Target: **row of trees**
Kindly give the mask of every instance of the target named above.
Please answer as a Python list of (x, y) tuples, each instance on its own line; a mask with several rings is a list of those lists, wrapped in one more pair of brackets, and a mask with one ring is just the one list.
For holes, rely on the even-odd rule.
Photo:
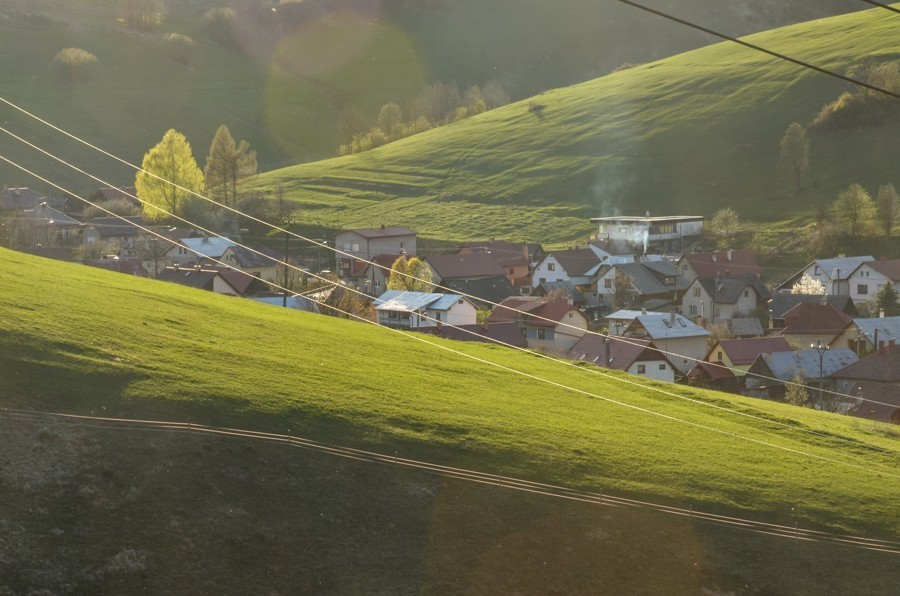
[(344, 155), (366, 151), (393, 141), (443, 125), (457, 121), (509, 103), (509, 97), (498, 82), (492, 81), (482, 87), (474, 85), (461, 92), (455, 83), (435, 83), (429, 86), (407, 103), (405, 109), (393, 101), (381, 106), (375, 124), (365, 131), (352, 133), (348, 143), (340, 145), (339, 154)]
[(190, 145), (184, 135), (173, 129), (167, 131), (160, 142), (144, 155), (142, 170), (136, 176), (135, 184), (139, 198), (144, 202), (144, 217), (149, 221), (164, 221), (170, 219), (170, 214), (194, 220), (208, 221), (208, 207), (196, 196), (207, 192), (213, 200), (225, 206), (236, 207), (238, 202), (238, 184), (240, 180), (257, 172), (256, 154), (244, 140), (237, 144), (226, 126), (222, 124), (215, 134), (207, 157), (205, 169), (201, 170), (195, 159)]

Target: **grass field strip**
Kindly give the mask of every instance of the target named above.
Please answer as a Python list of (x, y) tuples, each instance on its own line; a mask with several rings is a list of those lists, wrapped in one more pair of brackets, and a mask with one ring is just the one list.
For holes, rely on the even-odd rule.
[[(746, 436), (688, 420), (580, 389), (527, 372), (523, 371), (443, 345), (437, 344), (415, 334), (406, 333), (402, 330), (381, 326), (365, 318), (333, 307), (329, 307), (353, 319), (365, 322), (431, 346), (505, 371), (532, 379), (558, 388), (676, 422), (715, 433), (818, 460), (858, 469), (873, 474), (882, 474), (900, 479), (900, 474), (886, 471), (879, 472), (868, 466), (811, 453), (798, 449)], [(44, 182), (82, 201), (113, 215), (111, 211), (83, 198), (40, 175), (0, 155), (0, 159), (14, 166)], [(38, 147), (0, 127), (0, 130), (35, 148), (43, 153), (100, 182), (109, 185), (106, 181), (96, 177)], [(193, 225), (190, 221), (159, 208), (158, 209), (183, 222)], [(201, 256), (221, 265), (228, 265), (211, 257), (198, 253)], [(222, 236), (201, 226), (195, 226), (202, 230), (220, 237)], [(152, 234), (161, 237), (160, 233), (138, 226)], [(765, 434), (774, 434), (768, 431), (761, 430)], [(272, 284), (286, 292), (285, 288)], [(315, 277), (322, 279), (319, 275), (311, 274)], [(121, 216), (115, 216), (126, 221)]]
[[(169, 184), (196, 197), (224, 208), (233, 213), (267, 226), (280, 233), (284, 233), (332, 252), (339, 255), (353, 258), (357, 258), (339, 249), (303, 236), (245, 213), (233, 207), (218, 203), (201, 194), (174, 183), (129, 162), (33, 114), (4, 98), (0, 96), (0, 102), (13, 108), (44, 125), (139, 172), (147, 174), (162, 182)], [(93, 175), (0, 126), (1, 131), (77, 172), (105, 185), (112, 187), (112, 184)], [(887, 406), (893, 405), (875, 400), (846, 395), (832, 390), (820, 390), (820, 392), (840, 397), (847, 397), (860, 400), (864, 402)], [(186, 219), (159, 209), (170, 216), (209, 234), (221, 238), (225, 237), (213, 231), (204, 228)], [(54, 184), (47, 180), (43, 180), (64, 192), (106, 212), (106, 210), (92, 202)], [(687, 358), (687, 356), (668, 351), (657, 349), (660, 353), (678, 358)], [(116, 214), (108, 212), (111, 216), (116, 217), (128, 224), (144, 229), (140, 226)], [(711, 407), (721, 407), (673, 394), (667, 393), (680, 399), (687, 399)], [(746, 372), (738, 369), (721, 364), (711, 363), (715, 366), (719, 366), (733, 372)], [(629, 344), (635, 343), (625, 338), (615, 336), (611, 339)], [(584, 369), (592, 373), (611, 378), (616, 378), (597, 370)], [(266, 256), (250, 247), (237, 243), (243, 248), (261, 256)], [(777, 379), (761, 375), (755, 375), (764, 380), (781, 382)], [(531, 353), (524, 349), (493, 340), (496, 343)], [(635, 383), (641, 386), (654, 391), (665, 391), (651, 386)], [(364, 292), (355, 289), (348, 286), (346, 289), (363, 296)], [(571, 366), (576, 364), (545, 356), (561, 363)], [(374, 262), (364, 259), (356, 259), (373, 266), (378, 266)], [(299, 272), (302, 268), (289, 264), (284, 265)], [(129, 196), (145, 205), (145, 202), (134, 195)], [(455, 292), (467, 298), (475, 298), (469, 294)], [(578, 329), (566, 323), (559, 323), (563, 326), (573, 329)], [(531, 314), (517, 309), (508, 309), (523, 314)], [(320, 276), (307, 272), (311, 276), (324, 281)], [(530, 315), (541, 320), (550, 321), (544, 317)], [(417, 280), (414, 276), (406, 273), (401, 274), (405, 276)], [(741, 415), (752, 417), (752, 415), (730, 410)], [(3, 159), (9, 163), (24, 170), (21, 166)], [(804, 432), (817, 433), (806, 429), (799, 429)], [(874, 446), (866, 446), (871, 449), (882, 449)], [(596, 332), (586, 331), (595, 335), (602, 335)], [(496, 303), (488, 303), (494, 306), (500, 306)], [(286, 292), (286, 288), (278, 288)], [(774, 424), (779, 424), (778, 422), (770, 421)], [(861, 443), (853, 442), (857, 445), (862, 445)], [(32, 175), (37, 175), (28, 171)]]
[(460, 468), (370, 451), (328, 444), (297, 436), (199, 424), (194, 423), (78, 415), (3, 408), (6, 418), (33, 421), (53, 419), (76, 427), (103, 430), (164, 432), (189, 435), (194, 433), (278, 443), (360, 462), (402, 467), (447, 478), (550, 497), (610, 507), (635, 507), (689, 518), (696, 521), (788, 539), (835, 544), (873, 551), (900, 555), (900, 541), (885, 540), (835, 533), (712, 513), (612, 495), (593, 492), (506, 476)]

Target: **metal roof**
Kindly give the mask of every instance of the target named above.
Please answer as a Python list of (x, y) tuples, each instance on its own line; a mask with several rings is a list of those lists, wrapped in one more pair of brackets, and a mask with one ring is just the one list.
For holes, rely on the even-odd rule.
[[(760, 355), (766, 362), (774, 376), (784, 382), (799, 374), (803, 379), (816, 379), (819, 375), (820, 352), (816, 349), (808, 349), (792, 352), (781, 352), (765, 353)], [(853, 351), (847, 348), (827, 349), (821, 353), (822, 371), (821, 376), (826, 377), (857, 361), (858, 357)]]
[(868, 341), (874, 344), (876, 329), (878, 334), (878, 340), (886, 342), (892, 339), (896, 339), (900, 338), (900, 316), (894, 316), (890, 317), (870, 318), (856, 318), (852, 319), (853, 322), (865, 336)]
[(205, 237), (203, 238), (184, 238), (180, 240), (183, 245), (193, 252), (206, 257), (217, 258), (221, 257), (228, 248), (236, 245), (236, 243), (230, 239), (217, 237)]
[(667, 316), (658, 316), (647, 313), (646, 315), (642, 314), (636, 317), (632, 324), (639, 323), (646, 331), (649, 337), (653, 339), (671, 339), (691, 337), (706, 336), (710, 335), (709, 331), (697, 325), (681, 315), (671, 313)]
[(374, 307), (379, 310), (403, 312), (415, 312), (423, 309), (438, 310), (448, 310), (457, 302), (463, 299), (461, 295), (451, 294), (417, 292), (393, 290), (389, 290), (374, 300)]

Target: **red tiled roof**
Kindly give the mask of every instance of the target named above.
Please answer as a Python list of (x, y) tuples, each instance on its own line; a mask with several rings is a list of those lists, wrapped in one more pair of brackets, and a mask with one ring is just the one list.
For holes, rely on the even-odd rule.
[[(735, 365), (751, 364), (761, 353), (782, 352), (793, 351), (785, 337), (773, 337), (738, 339), (722, 339), (717, 344)], [(707, 358), (707, 362), (713, 356), (716, 349), (715, 345), (713, 350)]]
[(783, 335), (812, 335), (821, 334), (824, 339), (833, 337), (845, 329), (852, 321), (852, 317), (840, 311), (830, 304), (812, 303), (801, 303), (788, 310), (784, 315), (785, 327), (779, 332)]
[(688, 253), (683, 256), (683, 260), (687, 261), (693, 269), (697, 277), (704, 278), (720, 275), (758, 275), (762, 273), (762, 269), (757, 262), (753, 254), (745, 250), (732, 250), (730, 251), (720, 251), (697, 253)]

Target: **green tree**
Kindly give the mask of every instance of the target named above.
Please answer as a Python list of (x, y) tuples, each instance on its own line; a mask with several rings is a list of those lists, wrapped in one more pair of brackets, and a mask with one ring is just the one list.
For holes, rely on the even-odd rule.
[(885, 316), (895, 316), (900, 315), (900, 295), (889, 280), (884, 287), (877, 293), (874, 301), (874, 309), (876, 313), (884, 311)]
[(802, 178), (809, 170), (809, 142), (805, 128), (798, 123), (794, 122), (787, 128), (780, 145), (780, 156), (779, 167), (781, 171), (792, 178), (795, 186), (795, 191), (799, 191), (802, 186)]
[(798, 373), (785, 387), (785, 394), (784, 398), (786, 402), (796, 406), (808, 406), (810, 398), (809, 393), (803, 381), (803, 379)]
[(871, 225), (874, 219), (876, 211), (874, 202), (869, 194), (861, 185), (854, 183), (841, 193), (834, 204), (835, 219), (843, 224), (844, 229), (849, 236), (856, 238), (862, 235)]
[(60, 77), (66, 82), (76, 84), (82, 84), (88, 82), (92, 76), (94, 68), (97, 62), (96, 56), (88, 51), (78, 48), (66, 48), (55, 54), (54, 61), (57, 66)]
[(900, 198), (892, 184), (880, 186), (876, 200), (876, 215), (879, 226), (887, 237), (890, 237), (895, 226), (900, 216)]
[(236, 143), (228, 128), (223, 124), (218, 129), (212, 141), (204, 172), (205, 184), (213, 199), (223, 204), (236, 206), (238, 199), (237, 185), (240, 180), (256, 173), (258, 168), (257, 160), (255, 151), (251, 151), (248, 143), (244, 141)]
[(387, 289), (394, 290), (424, 292), (429, 292), (433, 289), (432, 274), (431, 270), (425, 262), (415, 257), (408, 259), (404, 256), (400, 256), (392, 265), (391, 272), (387, 284)]
[(383, 105), (379, 112), (377, 123), (377, 128), (381, 129), (386, 135), (393, 137), (395, 134), (395, 129), (399, 127), (402, 122), (402, 115), (400, 107), (398, 104), (392, 102)]
[(707, 231), (710, 238), (714, 243), (717, 249), (725, 249), (733, 247), (734, 240), (737, 234), (740, 221), (739, 213), (731, 208), (723, 208), (716, 212), (707, 227)]
[(169, 215), (159, 210), (162, 209), (176, 216), (183, 216), (194, 200), (194, 193), (201, 193), (203, 189), (203, 175), (193, 156), (190, 145), (184, 136), (172, 128), (164, 134), (162, 141), (144, 155), (142, 169), (136, 176), (135, 184), (139, 198), (146, 202), (144, 206), (144, 217), (149, 221), (158, 221), (168, 219)]

